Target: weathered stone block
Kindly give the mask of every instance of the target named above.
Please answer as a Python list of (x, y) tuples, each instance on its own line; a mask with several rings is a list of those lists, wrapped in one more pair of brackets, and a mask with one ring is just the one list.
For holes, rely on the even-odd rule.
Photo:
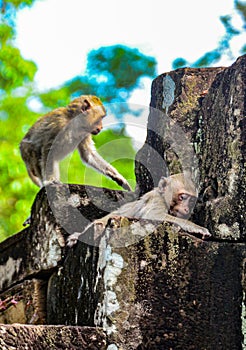
[(68, 250), (64, 264), (50, 277), (47, 295), (47, 324), (83, 325), (92, 326), (94, 325), (94, 314), (98, 298), (98, 294), (94, 288), (96, 283), (97, 275), (97, 268), (98, 248), (95, 246), (91, 246), (83, 242), (78, 241), (77, 245), (72, 249)]
[(26, 324), (46, 324), (46, 306), (47, 298), (46, 300), (47, 288), (47, 281), (42, 280), (38, 279), (33, 279), (31, 280), (27, 280), (15, 286), (0, 294), (0, 323), (5, 324), (11, 324), (15, 323)]
[[(140, 194), (150, 190), (169, 169), (171, 173), (189, 170), (197, 182), (201, 179), (200, 197), (195, 216), (196, 223), (209, 227), (213, 237), (208, 241), (203, 241), (169, 224), (160, 225), (142, 220), (117, 218), (107, 228), (103, 235), (95, 240), (93, 229), (89, 229), (75, 247), (68, 249), (64, 245), (68, 234), (82, 231), (89, 222), (106, 214), (128, 201), (135, 199), (136, 194), (76, 185), (52, 185), (40, 191), (32, 208), (32, 222), (30, 227), (0, 245), (0, 286), (3, 291), (2, 298), (10, 292), (18, 296), (20, 286), (27, 283), (23, 300), (35, 289), (33, 285), (22, 281), (38, 277), (48, 281), (47, 296), (47, 323), (81, 326), (101, 326), (106, 333), (108, 349), (128, 349), (237, 350), (246, 348), (245, 275), (246, 250), (245, 235), (246, 220), (245, 215), (246, 176), (245, 171), (245, 80), (246, 56), (242, 56), (230, 68), (192, 69), (183, 69), (163, 74), (153, 82), (151, 103), (147, 138), (143, 149), (139, 151), (136, 161), (136, 173)], [(23, 328), (19, 326), (0, 328), (0, 345), (5, 346), (21, 348), (26, 339), (38, 349), (39, 343), (52, 349), (61, 344), (67, 348), (105, 349), (105, 335), (100, 329), (79, 327), (59, 327)], [(33, 318), (25, 315), (28, 321)], [(31, 313), (38, 309), (36, 305)]]
[(246, 255), (246, 248), (245, 244), (206, 242), (194, 237), (185, 235), (182, 231), (176, 232), (172, 225), (161, 225), (152, 233), (144, 237), (141, 241), (127, 247), (115, 247), (111, 244), (114, 233), (108, 228), (99, 250), (97, 279), (98, 303), (95, 315), (95, 324), (104, 328), (109, 337), (109, 342), (117, 344), (120, 349), (195, 349), (204, 350), (241, 349), (243, 341), (244, 330), (242, 321), (245, 317), (243, 294), (243, 277), (242, 268)]
[(45, 226), (47, 230), (40, 231), (33, 230), (30, 228), (24, 230), (16, 235), (9, 238), (0, 245), (0, 291), (2, 291), (20, 281), (21, 281), (29, 276), (37, 274), (41, 272), (48, 271), (57, 266), (57, 262), (61, 260), (62, 254), (62, 250), (58, 240), (60, 240), (64, 243), (64, 239), (60, 232), (56, 229), (56, 224), (51, 222)]
[(83, 350), (106, 350), (106, 344), (105, 335), (102, 330), (97, 328), (83, 327), (48, 326), (13, 325), (0, 325), (0, 344), (1, 350), (25, 350), (23, 349), (32, 350), (32, 349), (39, 350), (50, 349), (48, 350), (65, 349), (74, 350), (78, 349)]
[(123, 191), (116, 191), (88, 186), (68, 185), (51, 185), (39, 192), (33, 205), (31, 217), (31, 225), (21, 232), (9, 238), (0, 244), (0, 291), (4, 290), (32, 275), (43, 274), (49, 274), (64, 259), (65, 240), (68, 234), (78, 231), (82, 231), (88, 223), (94, 219), (100, 217), (117, 208), (127, 200), (133, 199), (134, 195)]

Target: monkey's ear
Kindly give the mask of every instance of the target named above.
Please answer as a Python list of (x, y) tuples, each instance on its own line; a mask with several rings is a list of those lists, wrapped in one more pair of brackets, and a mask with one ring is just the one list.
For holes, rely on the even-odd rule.
[(84, 113), (91, 108), (91, 105), (87, 99), (86, 99), (82, 102), (81, 111), (82, 109), (82, 113)]
[(167, 185), (169, 181), (168, 178), (167, 178), (163, 176), (163, 178), (162, 176), (158, 184), (158, 188), (160, 192), (164, 192)]

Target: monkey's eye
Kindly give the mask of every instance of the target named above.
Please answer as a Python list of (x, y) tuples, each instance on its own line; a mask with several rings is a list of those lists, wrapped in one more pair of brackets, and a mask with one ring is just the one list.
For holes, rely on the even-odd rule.
[(185, 194), (181, 194), (178, 196), (178, 200), (181, 201), (187, 200), (189, 197), (189, 195)]

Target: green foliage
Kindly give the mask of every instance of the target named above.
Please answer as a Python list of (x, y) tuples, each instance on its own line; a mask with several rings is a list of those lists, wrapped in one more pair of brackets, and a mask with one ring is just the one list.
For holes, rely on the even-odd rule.
[(143, 56), (137, 49), (132, 49), (122, 45), (114, 45), (116, 46), (102, 47), (98, 50), (91, 51), (88, 56), (87, 73), (89, 77), (95, 77), (97, 81), (101, 81), (109, 87), (113, 87), (113, 89), (118, 90), (124, 89), (130, 91), (136, 87), (141, 76), (154, 76), (156, 63), (155, 58)]
[(243, 54), (241, 55), (246, 54), (246, 44), (241, 48), (240, 53)]
[(0, 88), (8, 92), (14, 88), (19, 87), (17, 86), (22, 86), (24, 82), (32, 81), (36, 72), (36, 66), (33, 62), (24, 60), (21, 56), (20, 51), (16, 48), (9, 45), (3, 45), (0, 50)]
[(1, 144), (0, 167), (1, 175), (0, 198), (0, 240), (1, 240), (14, 233), (21, 230), (23, 221), (30, 215), (30, 206), (34, 198), (35, 193), (37, 192), (35, 187), (26, 176), (26, 170), (19, 153), (17, 141), (14, 143), (6, 141), (2, 141)]
[(14, 35), (14, 31), (12, 27), (7, 24), (3, 23), (1, 23), (0, 26), (0, 38), (1, 46), (5, 45), (8, 39), (13, 38)]
[(1, 151), (0, 158), (0, 240), (22, 229), (22, 222), (30, 215), (30, 207), (37, 189), (31, 182), (27, 176), (25, 166), (20, 156), (19, 147), (19, 143), (24, 134), (31, 125), (37, 119), (35, 113), (31, 112), (27, 105), (27, 96), (15, 96), (14, 91), (12, 95), (5, 94), (1, 99), (0, 116), (0, 121), (1, 125), (0, 132)]
[(66, 104), (66, 93), (68, 93), (70, 98), (78, 96), (82, 94), (91, 94), (99, 96), (104, 102), (126, 102), (135, 88), (139, 87), (140, 79), (145, 76), (152, 77), (155, 75), (156, 69), (156, 60), (152, 57), (146, 56), (139, 52), (139, 50), (130, 48), (122, 45), (113, 45), (115, 46), (102, 47), (97, 50), (93, 50), (88, 54), (87, 61), (86, 74), (82, 76), (78, 76), (71, 80), (66, 82), (60, 89), (52, 90), (44, 95), (40, 95), (40, 97), (45, 106), (50, 107), (51, 98), (60, 101), (62, 105)]
[[(245, 32), (246, 28), (246, 5), (245, 1), (234, 0), (234, 4), (235, 8), (242, 18), (243, 23), (242, 28), (239, 29), (234, 27), (232, 23), (233, 18), (231, 15), (221, 16), (220, 19), (225, 29), (225, 33), (219, 42), (216, 48), (206, 53), (199, 58), (193, 63), (188, 62), (185, 58), (178, 58), (173, 61), (172, 66), (173, 69), (182, 68), (187, 66), (196, 67), (207, 67), (212, 65), (218, 63), (223, 56), (228, 56), (231, 60), (235, 58), (234, 57), (231, 50), (231, 42), (234, 37), (239, 35)], [(243, 54), (246, 52), (246, 47), (245, 45), (241, 48), (240, 53)]]
[(245, 1), (235, 0), (234, 2), (236, 10), (238, 11), (241, 16), (244, 23), (244, 27), (245, 27), (246, 21), (246, 6)]
[(10, 1), (0, 1), (1, 14), (0, 33), (0, 89), (4, 90), (5, 92), (9, 92), (15, 88), (21, 86), (25, 83), (32, 81), (36, 72), (37, 68), (35, 64), (31, 61), (28, 61), (22, 58), (19, 49), (15, 48), (13, 43), (15, 31), (15, 27), (12, 21), (16, 13), (16, 9), (27, 4), (29, 5), (34, 1), (21, 1), (14, 0)]
[(182, 68), (188, 66), (189, 64), (187, 60), (183, 58), (176, 58), (172, 63), (172, 68), (175, 69)]
[(12, 6), (16, 9), (23, 8), (21, 7), (27, 6), (31, 6), (33, 4), (34, 0), (10, 0), (6, 1), (2, 1), (0, 2), (1, 6), (2, 9), (4, 6), (8, 8), (8, 7)]
[(65, 106), (69, 103), (71, 99), (70, 96), (70, 92), (68, 88), (66, 87), (62, 87), (60, 88), (55, 90), (51, 90), (47, 92), (41, 93), (38, 96), (38, 97), (44, 106), (49, 108), (50, 110), (54, 108), (54, 106), (56, 107), (60, 107)]
[(216, 51), (211, 51), (206, 53), (193, 64), (191, 65), (194, 67), (207, 67), (215, 63), (219, 62), (220, 58), (221, 60), (222, 55), (218, 49), (218, 51), (214, 50)]

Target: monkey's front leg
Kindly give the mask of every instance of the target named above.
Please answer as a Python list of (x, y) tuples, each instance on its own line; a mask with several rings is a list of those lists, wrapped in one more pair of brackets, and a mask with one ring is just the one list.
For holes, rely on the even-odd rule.
[(102, 158), (101, 159), (100, 155), (94, 153), (92, 159), (91, 157), (91, 161), (90, 165), (91, 165), (102, 173), (110, 178), (114, 181), (120, 186), (124, 188), (124, 189), (128, 191), (132, 191), (132, 189), (130, 185), (124, 177), (112, 166), (108, 163)]
[(90, 139), (88, 139), (87, 142), (81, 143), (78, 146), (78, 150), (80, 154), (81, 159), (86, 163), (98, 171), (114, 180), (117, 184), (121, 186), (125, 189), (129, 191), (132, 191), (131, 187), (125, 178), (112, 166), (99, 155), (94, 148), (94, 146)]
[(188, 232), (192, 234), (193, 233), (195, 233), (201, 235), (203, 240), (206, 239), (210, 238), (211, 236), (210, 232), (204, 227), (198, 225), (188, 220), (180, 218), (175, 217), (168, 214), (165, 214), (164, 218), (163, 216), (163, 221), (164, 221), (176, 224), (182, 228), (183, 230)]

